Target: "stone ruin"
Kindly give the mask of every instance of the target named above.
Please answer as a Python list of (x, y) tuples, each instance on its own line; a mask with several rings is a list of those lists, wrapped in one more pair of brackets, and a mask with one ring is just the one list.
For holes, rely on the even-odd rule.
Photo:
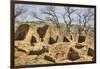
[(57, 35), (56, 40), (55, 40), (51, 37), (49, 37), (49, 41), (48, 44), (52, 44), (57, 43), (58, 37)]
[(80, 57), (78, 53), (79, 52), (77, 52), (72, 48), (70, 48), (67, 59), (74, 61), (75, 60), (79, 59)]
[[(46, 60), (54, 63), (61, 63), (63, 60), (68, 60), (63, 63), (66, 63), (71, 61), (73, 62), (73, 61), (76, 61), (81, 59), (80, 53), (77, 50), (80, 50), (83, 49), (86, 45), (80, 43), (84, 43), (86, 41), (86, 36), (76, 36), (76, 35), (71, 34), (70, 37), (64, 35), (62, 36), (56, 29), (53, 29), (51, 30), (51, 28), (48, 25), (42, 26), (42, 27), (37, 27), (37, 28), (30, 28), (30, 25), (29, 24), (21, 24), (17, 29), (15, 33), (15, 43), (16, 41), (19, 41), (19, 43), (15, 45), (15, 47), (17, 49), (17, 51), (20, 51), (24, 53), (27, 53), (27, 55), (30, 55), (31, 56), (31, 55), (37, 55), (40, 56), (41, 55), (45, 56), (43, 57), (43, 60), (45, 59)], [(94, 59), (94, 50), (92, 48), (89, 48), (87, 49), (88, 51), (87, 51), (87, 54), (85, 56), (90, 56), (93, 57), (92, 59)], [(22, 46), (21, 47), (16, 45), (20, 45), (19, 43), (21, 43), (20, 40), (22, 40), (24, 42), (24, 44), (26, 43), (26, 46)], [(73, 38), (74, 40), (76, 39), (77, 41), (76, 41), (77, 43), (76, 44), (71, 43), (71, 41), (73, 41)], [(59, 36), (61, 36), (62, 37), (62, 40), (59, 41)], [(30, 47), (28, 49), (25, 49), (25, 47), (27, 48), (27, 47)], [(27, 42), (29, 42), (29, 44), (27, 44)], [(74, 38), (74, 37), (77, 37), (77, 38)], [(55, 30), (54, 32), (53, 30)], [(56, 49), (58, 49), (58, 51)], [(53, 34), (50, 34), (53, 33)], [(50, 32), (52, 32), (50, 33)], [(69, 38), (71, 38), (69, 39)], [(77, 39), (77, 38), (79, 38)], [(73, 48), (73, 47), (75, 47)], [(30, 31), (31, 30), (31, 31)], [(35, 30), (35, 31), (34, 30)], [(23, 44), (23, 43), (22, 44)], [(23, 47), (24, 47), (24, 48)]]
[(80, 43), (85, 42), (86, 36), (79, 36), (78, 43)]

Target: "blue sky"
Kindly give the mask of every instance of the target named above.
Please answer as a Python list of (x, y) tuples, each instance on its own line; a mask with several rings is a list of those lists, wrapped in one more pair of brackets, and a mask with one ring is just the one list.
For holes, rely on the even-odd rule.
[[(16, 4), (15, 6), (15, 10), (16, 12), (16, 8), (23, 8), (27, 11), (26, 12), (17, 17), (16, 20), (23, 21), (36, 21), (37, 19), (33, 17), (32, 12), (34, 12), (39, 13), (37, 14), (40, 18), (45, 19), (46, 15), (42, 14), (41, 14), (40, 10), (42, 9), (46, 9), (44, 8), (48, 5), (34, 5), (30, 4), (32, 5), (26, 4)], [(63, 6), (57, 6), (55, 7), (56, 9), (56, 14), (58, 17), (60, 23), (63, 23), (62, 13), (63, 15), (65, 11)], [(78, 9), (80, 11), (76, 11), (76, 12), (72, 14), (72, 18), (74, 19), (73, 23), (77, 23), (78, 19), (78, 15), (77, 17), (76, 13), (81, 11), (81, 13), (86, 13), (86, 9), (88, 8), (84, 8), (80, 7), (82, 8), (76, 7), (70, 7), (74, 9)], [(91, 22), (90, 20), (90, 24), (93, 25), (93, 21), (94, 23), (93, 19)], [(92, 8), (92, 11), (94, 14), (94, 10), (93, 12), (94, 8)]]

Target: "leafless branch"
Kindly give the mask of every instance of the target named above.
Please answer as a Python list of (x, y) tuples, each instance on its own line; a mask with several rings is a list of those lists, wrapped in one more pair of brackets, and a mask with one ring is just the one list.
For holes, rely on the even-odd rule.
[(17, 17), (23, 13), (25, 13), (27, 11), (23, 8), (25, 7), (17, 7), (19, 8), (15, 8), (15, 13), (14, 17), (16, 18)]
[(54, 25), (55, 23), (57, 27), (60, 28), (60, 24), (58, 18), (58, 16), (56, 14), (55, 7), (53, 6), (49, 6), (44, 9), (46, 10), (42, 10), (42, 13), (48, 15), (49, 21), (53, 22)]
[(41, 18), (38, 16), (36, 11), (34, 12), (32, 12), (33, 17), (37, 19), (42, 23), (45, 23), (45, 20), (42, 18)]
[[(84, 14), (77, 13), (77, 14), (79, 18), (78, 20), (79, 24), (84, 24), (83, 25), (83, 28), (82, 26), (83, 30), (81, 32), (86, 30), (87, 23), (89, 23), (92, 19), (93, 21), (93, 17), (94, 13), (92, 12), (90, 8), (88, 9), (84, 12), (82, 13)], [(80, 26), (81, 29), (81, 25)]]
[[(71, 16), (76, 10), (77, 9), (73, 9), (70, 7), (64, 7), (65, 11), (65, 12), (62, 16), (64, 20), (65, 25), (66, 23), (67, 31), (70, 31), (71, 24), (73, 20), (72, 16)], [(67, 19), (68, 17), (68, 21)]]
[(84, 23), (83, 27), (85, 28), (87, 24), (88, 23), (90, 23), (88, 22), (92, 20), (93, 13), (92, 13), (90, 8), (86, 10), (87, 12), (88, 13), (84, 13), (83, 16), (83, 25)]

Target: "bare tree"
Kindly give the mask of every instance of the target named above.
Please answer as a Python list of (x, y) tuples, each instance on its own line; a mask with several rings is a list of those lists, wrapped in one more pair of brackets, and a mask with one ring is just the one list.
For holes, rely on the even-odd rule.
[[(82, 26), (82, 29), (80, 32), (84, 31), (86, 33), (89, 29), (88, 30), (87, 25), (90, 25), (89, 22), (94, 19), (93, 18), (94, 13), (93, 13), (91, 8), (87, 8), (89, 9), (85, 9), (87, 10), (82, 13), (81, 11), (82, 14), (78, 13), (77, 14), (79, 18), (78, 21), (80, 26), (80, 30)], [(83, 24), (83, 28), (82, 25), (82, 23)], [(86, 30), (86, 28), (87, 28), (87, 29)]]
[(78, 26), (78, 31), (80, 35), (82, 31), (82, 17), (81, 12), (77, 13), (76, 13), (78, 17), (78, 21), (79, 25)]
[(46, 22), (46, 20), (38, 16), (38, 13), (35, 11), (33, 11), (32, 14), (34, 18), (38, 19), (40, 23), (42, 23), (46, 24), (45, 20)]
[(77, 10), (70, 7), (64, 7), (65, 11), (65, 12), (62, 16), (64, 20), (64, 22), (67, 28), (67, 32), (70, 31), (70, 28), (73, 21), (72, 14)]
[(92, 16), (93, 18), (93, 13), (91, 9), (90, 8), (86, 10), (87, 12), (88, 13), (84, 13), (83, 16), (83, 22), (84, 26), (83, 24), (83, 30), (86, 28), (87, 24), (88, 22), (89, 24), (89, 21), (93, 20)]
[(48, 6), (43, 10), (41, 10), (42, 13), (48, 15), (46, 18), (46, 20), (50, 21), (54, 24), (56, 24), (57, 28), (60, 28), (60, 25), (58, 17), (56, 13), (56, 10), (54, 6)]

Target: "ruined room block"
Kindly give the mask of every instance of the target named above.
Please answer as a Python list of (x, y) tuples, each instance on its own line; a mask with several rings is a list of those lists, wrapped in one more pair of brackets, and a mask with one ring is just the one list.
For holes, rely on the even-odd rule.
[(33, 36), (32, 35), (31, 41), (31, 45), (34, 46), (34, 43), (38, 42), (37, 41), (35, 37)]
[(86, 36), (79, 36), (78, 40), (78, 44), (79, 43), (85, 42)]
[(70, 42), (67, 37), (64, 36), (63, 41), (64, 42)]
[(71, 40), (73, 40), (72, 35), (70, 37)]
[(95, 53), (93, 49), (89, 48), (88, 51), (87, 55), (94, 57)]
[(37, 32), (39, 35), (41, 39), (42, 42), (45, 35), (48, 28), (48, 25), (44, 25), (46, 26), (40, 27), (37, 28)]
[(27, 34), (29, 29), (29, 25), (27, 24), (21, 24), (17, 29), (15, 35), (15, 40), (24, 40), (24, 38), (25, 38)]
[(71, 47), (67, 56), (67, 60), (68, 59), (72, 61), (78, 60), (80, 57), (78, 53), (79, 52), (77, 52), (72, 48)]
[(48, 44), (53, 44), (57, 42), (58, 38), (58, 36), (57, 36), (55, 41), (52, 36), (51, 38), (50, 36)]

